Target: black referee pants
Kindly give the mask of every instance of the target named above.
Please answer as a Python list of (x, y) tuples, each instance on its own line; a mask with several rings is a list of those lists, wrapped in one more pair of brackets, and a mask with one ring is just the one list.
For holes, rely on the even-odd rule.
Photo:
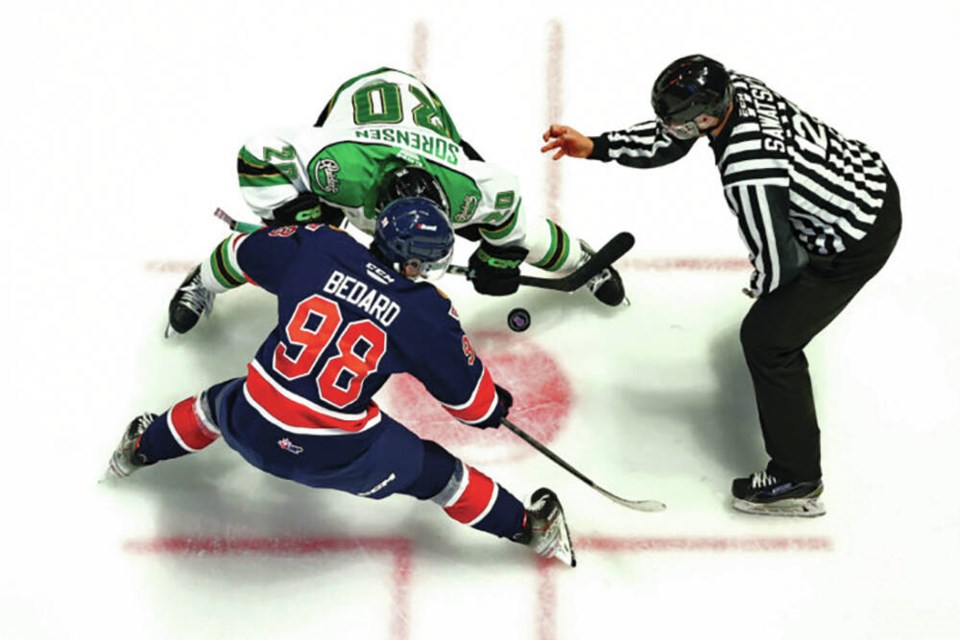
[(811, 256), (811, 262), (793, 282), (757, 299), (742, 322), (740, 338), (747, 364), (753, 381), (764, 443), (770, 460), (766, 470), (780, 479), (801, 481), (821, 478), (820, 437), (807, 361), (803, 351), (807, 344), (837, 316), (860, 290), (883, 266), (896, 245), (901, 230), (901, 209), (898, 187), (889, 173), (884, 203), (871, 230), (865, 238), (839, 254), (827, 258)]

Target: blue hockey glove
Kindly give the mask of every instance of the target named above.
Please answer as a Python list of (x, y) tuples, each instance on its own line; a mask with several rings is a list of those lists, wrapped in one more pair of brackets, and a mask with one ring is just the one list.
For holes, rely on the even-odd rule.
[(513, 403), (512, 395), (506, 390), (498, 385), (495, 385), (497, 396), (497, 402), (495, 408), (487, 418), (482, 422), (471, 426), (482, 429), (499, 427), (502, 419), (507, 417), (509, 410)]

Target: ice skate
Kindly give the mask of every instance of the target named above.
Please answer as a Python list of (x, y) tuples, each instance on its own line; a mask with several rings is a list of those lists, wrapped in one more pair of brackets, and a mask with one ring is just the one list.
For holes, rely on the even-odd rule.
[(527, 511), (528, 515), (523, 542), (529, 546), (539, 555), (546, 558), (554, 558), (572, 567), (576, 567), (576, 558), (563, 509), (556, 494), (547, 488), (540, 488), (533, 493), (530, 506)]
[(169, 304), (169, 321), (165, 334), (165, 338), (177, 334), (184, 334), (194, 327), (203, 313), (210, 314), (213, 306), (215, 294), (202, 285), (200, 270), (200, 265), (197, 265), (184, 280), (175, 293)]
[[(620, 276), (614, 267), (608, 266), (587, 282), (586, 286), (597, 300), (608, 306), (618, 306), (622, 303), (629, 305), (629, 301), (625, 296), (625, 290)], [(581, 265), (596, 253), (585, 241), (579, 240), (584, 255), (581, 261)]]
[(814, 517), (824, 515), (826, 511), (819, 500), (823, 490), (823, 485), (820, 479), (802, 482), (781, 481), (763, 470), (746, 478), (738, 478), (733, 481), (732, 487), (733, 501), (732, 505), (736, 510), (752, 514), (797, 517)]
[(144, 413), (133, 420), (127, 427), (110, 460), (107, 477), (123, 478), (129, 476), (140, 468), (149, 464), (143, 456), (136, 451), (137, 446), (144, 432), (157, 416), (151, 413)]

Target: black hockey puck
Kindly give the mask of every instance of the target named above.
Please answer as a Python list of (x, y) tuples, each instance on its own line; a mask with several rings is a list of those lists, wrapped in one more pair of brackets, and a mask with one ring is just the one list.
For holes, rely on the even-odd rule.
[(515, 308), (508, 313), (508, 325), (510, 329), (516, 332), (522, 332), (528, 329), (531, 323), (531, 317), (529, 312), (523, 308)]

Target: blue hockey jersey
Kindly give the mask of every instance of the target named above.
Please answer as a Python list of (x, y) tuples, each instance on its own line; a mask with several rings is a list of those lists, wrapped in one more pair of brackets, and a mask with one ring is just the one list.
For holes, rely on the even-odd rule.
[(348, 234), (331, 226), (314, 225), (262, 229), (250, 235), (238, 234), (225, 243), (217, 256), (232, 272), (278, 296), (278, 325), (268, 336), (249, 365), (243, 393), (250, 405), (267, 421), (289, 432), (314, 435), (340, 435), (365, 431), (380, 423), (382, 413), (372, 398), (392, 374), (410, 372), (455, 417), (468, 425), (483, 421), (494, 409), (498, 399), (491, 376), (473, 350), (448, 298), (429, 283), (410, 281), (387, 267)]

